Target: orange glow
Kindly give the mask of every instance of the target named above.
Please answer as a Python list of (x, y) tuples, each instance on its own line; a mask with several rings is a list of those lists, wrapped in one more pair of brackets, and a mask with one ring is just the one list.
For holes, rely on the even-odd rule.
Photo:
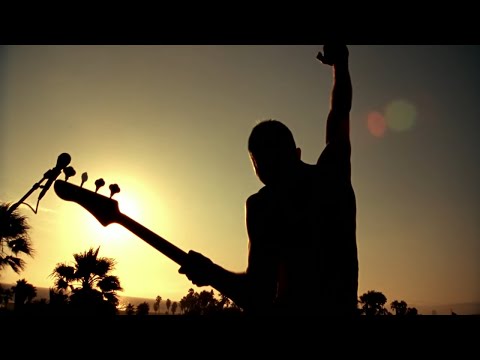
[[(119, 224), (113, 223), (105, 227), (101, 225), (94, 216), (85, 212), (88, 214), (81, 224), (84, 224), (85, 230), (91, 232), (92, 234), (103, 242), (115, 242), (116, 246), (123, 246), (129, 243), (129, 239), (133, 236), (129, 231)], [(141, 213), (135, 200), (130, 196), (126, 194), (117, 194), (112, 198), (118, 201), (119, 211), (133, 219), (139, 219)]]
[(367, 123), (368, 128), (371, 134), (375, 136), (376, 137), (383, 137), (386, 129), (386, 123), (384, 117), (378, 112), (375, 111), (368, 114)]

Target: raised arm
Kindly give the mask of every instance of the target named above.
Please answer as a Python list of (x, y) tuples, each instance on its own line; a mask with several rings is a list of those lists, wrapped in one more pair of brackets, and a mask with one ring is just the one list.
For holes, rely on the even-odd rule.
[(323, 63), (332, 66), (333, 70), (333, 85), (330, 102), (330, 108), (327, 120), (326, 131), (326, 143), (349, 141), (350, 126), (349, 121), (350, 113), (352, 102), (352, 87), (348, 63), (349, 52), (346, 45), (325, 45), (322, 52), (318, 53), (317, 58)]

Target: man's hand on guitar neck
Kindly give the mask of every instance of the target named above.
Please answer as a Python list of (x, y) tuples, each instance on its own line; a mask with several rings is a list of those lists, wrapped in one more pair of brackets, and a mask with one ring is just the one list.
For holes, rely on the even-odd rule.
[(211, 260), (200, 253), (190, 250), (182, 260), (182, 264), (178, 272), (185, 275), (195, 286), (210, 286), (214, 288), (222, 294), (232, 300), (235, 304), (244, 309), (249, 306), (248, 302), (251, 298), (246, 273), (236, 273), (229, 271), (215, 263)]
[(211, 261), (211, 260), (200, 253), (190, 250), (187, 255), (183, 264), (178, 271), (181, 274), (185, 274), (192, 283), (197, 286), (207, 286), (212, 285), (215, 281), (216, 276), (218, 276), (218, 266)]

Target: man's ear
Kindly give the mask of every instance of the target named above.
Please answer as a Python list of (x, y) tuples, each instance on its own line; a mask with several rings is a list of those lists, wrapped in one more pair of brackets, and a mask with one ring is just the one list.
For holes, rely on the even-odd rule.
[(298, 160), (301, 160), (301, 148), (296, 148), (296, 152)]

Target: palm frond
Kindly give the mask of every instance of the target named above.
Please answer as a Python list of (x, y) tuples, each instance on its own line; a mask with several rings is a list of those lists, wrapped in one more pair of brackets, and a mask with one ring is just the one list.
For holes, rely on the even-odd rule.
[(20, 258), (12, 256), (5, 256), (2, 261), (4, 263), (3, 266), (10, 266), (12, 270), (18, 274), (20, 274), (24, 269), (26, 264), (24, 260)]
[(32, 246), (31, 242), (29, 238), (25, 233), (24, 235), (13, 240), (7, 241), (7, 245), (10, 249), (12, 253), (16, 255), (21, 252), (32, 257), (34, 257), (34, 250)]
[(19, 210), (17, 209), (10, 213), (9, 209), (11, 205), (8, 203), (2, 203), (0, 206), (0, 239), (11, 239), (20, 236), (24, 236), (30, 229), (28, 222), (28, 217), (24, 215), (20, 214)]
[(118, 306), (119, 302), (118, 296), (115, 293), (111, 292), (112, 293), (105, 293), (102, 295), (106, 298), (107, 302), (113, 305)]
[(69, 287), (69, 283), (63, 279), (61, 277), (54, 282), (55, 286), (56, 289), (59, 290), (67, 291)]
[(119, 291), (123, 291), (123, 288), (121, 287), (119, 278), (116, 276), (111, 275), (105, 277), (98, 282), (97, 285), (102, 291), (103, 292)]
[(95, 271), (97, 262), (97, 258), (99, 247), (96, 249), (90, 248), (88, 251), (81, 253), (74, 254), (74, 256), (76, 267), (76, 276), (83, 279), (85, 283), (90, 283), (92, 273), (95, 274)]
[(74, 281), (78, 279), (77, 278), (75, 274), (75, 268), (72, 266), (70, 266), (65, 263), (58, 263), (51, 274), (51, 276), (55, 277), (56, 278), (63, 279), (68, 282)]
[(115, 268), (115, 263), (112, 259), (104, 257), (97, 259), (97, 261), (95, 265), (95, 274), (101, 277), (103, 277), (108, 273)]

